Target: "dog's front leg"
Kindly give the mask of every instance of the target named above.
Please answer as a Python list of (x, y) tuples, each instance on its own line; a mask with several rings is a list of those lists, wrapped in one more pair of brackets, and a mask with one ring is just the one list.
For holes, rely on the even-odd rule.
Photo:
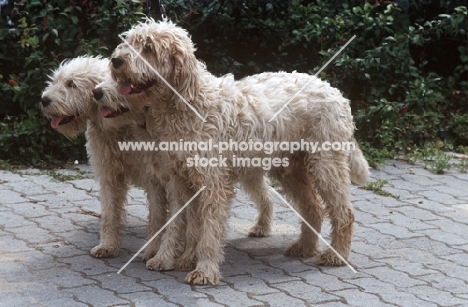
[[(234, 194), (232, 186), (225, 186), (221, 187), (208, 187), (200, 193), (200, 198), (198, 204), (201, 209), (196, 211), (201, 214), (200, 219), (200, 229), (199, 240), (196, 247), (197, 264), (195, 269), (187, 275), (185, 280), (190, 283), (202, 285), (209, 284), (215, 285), (219, 283), (220, 276), (219, 265), (224, 259), (223, 254), (223, 240), (229, 212), (229, 204)], [(220, 182), (213, 181), (218, 184)]]
[[(147, 235), (148, 240), (152, 238), (154, 234), (155, 234), (163, 227), (167, 220), (167, 214), (168, 202), (166, 196), (166, 191), (162, 184), (157, 179), (149, 181), (149, 186), (145, 187), (147, 196), (148, 206), (149, 212), (148, 216)], [(158, 235), (154, 240), (153, 239), (146, 249), (142, 259), (146, 262), (147, 261), (156, 255), (159, 249), (162, 235)]]
[(129, 188), (124, 174), (112, 174), (112, 176), (100, 178), (101, 213), (101, 222), (100, 243), (91, 250), (91, 256), (98, 258), (105, 258), (114, 257), (118, 254), (121, 242), (121, 231), (125, 214), (125, 210), (124, 206)]
[(168, 224), (162, 237), (159, 249), (153, 257), (146, 262), (146, 267), (151, 270), (173, 270), (175, 266), (175, 259), (179, 253), (180, 254), (185, 241), (185, 238), (183, 234), (185, 215), (186, 213), (183, 211), (179, 213), (179, 211), (183, 206), (185, 202), (189, 200), (188, 192), (180, 192), (185, 191), (184, 186), (180, 184), (177, 177), (173, 177), (167, 185), (166, 190), (169, 206), (170, 216), (172, 217), (177, 214), (178, 214), (170, 224)]

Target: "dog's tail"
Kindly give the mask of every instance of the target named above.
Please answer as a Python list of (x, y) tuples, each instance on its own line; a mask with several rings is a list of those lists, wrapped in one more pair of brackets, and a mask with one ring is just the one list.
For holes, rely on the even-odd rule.
[(369, 167), (368, 163), (359, 147), (357, 142), (355, 138), (353, 137), (352, 141), (355, 145), (355, 149), (351, 151), (349, 159), (350, 159), (350, 178), (353, 183), (357, 185), (362, 186), (366, 183), (370, 175), (369, 171)]

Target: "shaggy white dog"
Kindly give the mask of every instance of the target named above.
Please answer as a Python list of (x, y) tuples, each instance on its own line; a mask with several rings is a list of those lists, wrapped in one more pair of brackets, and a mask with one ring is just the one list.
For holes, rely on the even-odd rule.
[[(174, 259), (178, 256), (180, 241), (184, 241), (185, 237), (179, 233), (184, 224), (178, 216), (173, 223), (169, 224), (163, 237), (159, 251), (153, 258), (147, 261), (146, 265), (148, 269), (157, 270), (166, 270), (175, 268), (177, 270), (188, 270), (193, 268), (196, 261), (194, 249), (196, 245), (198, 226), (198, 217), (193, 215), (192, 210), (188, 210), (188, 220), (192, 221), (186, 225), (186, 232), (189, 239), (185, 252), (174, 263)], [(112, 119), (113, 123), (126, 126), (134, 124), (133, 135), (138, 142), (158, 142), (158, 138), (152, 137), (142, 125), (146, 118), (146, 113), (133, 110), (133, 119), (126, 113), (119, 112), (118, 110), (133, 109), (125, 97), (118, 92), (117, 83), (108, 77), (93, 90), (94, 97), (98, 102), (101, 115), (115, 114)], [(243, 187), (252, 198), (257, 206), (259, 213), (256, 223), (249, 232), (249, 236), (260, 237), (270, 234), (273, 215), (273, 196), (270, 188), (264, 177), (263, 169), (253, 168), (248, 170), (239, 180)], [(177, 175), (167, 155), (158, 151), (154, 151), (145, 154), (141, 163), (148, 165), (157, 165), (161, 172), (171, 179), (167, 186), (167, 194), (176, 195), (168, 198), (178, 199), (169, 203), (169, 209), (171, 217), (177, 212), (187, 200), (197, 192), (189, 188), (190, 184), (182, 177)]]
[[(218, 78), (209, 73), (203, 64), (197, 60), (194, 54), (195, 49), (186, 31), (169, 22), (149, 20), (136, 26), (124, 34), (126, 41), (118, 46), (113, 54), (111, 70), (112, 76), (119, 84), (119, 89), (136, 108), (150, 107), (147, 111), (147, 128), (151, 135), (156, 136), (163, 141), (185, 141), (206, 142), (211, 139), (215, 144), (232, 140), (239, 142), (251, 140), (255, 142), (269, 141), (278, 142), (307, 141), (322, 144), (329, 142), (345, 143), (353, 140), (354, 126), (349, 103), (337, 89), (315, 77), (299, 73), (265, 73), (245, 78), (237, 82), (229, 75)], [(349, 261), (353, 231), (354, 213), (349, 199), (350, 169), (355, 172), (353, 176), (362, 184), (368, 177), (368, 165), (359, 150), (353, 158), (347, 150), (302, 151), (291, 155), (289, 165), (284, 168), (274, 168), (271, 172), (282, 184), (286, 194), (291, 199), (307, 222), (319, 232), (322, 221), (322, 207), (317, 198), (317, 191), (323, 201), (332, 226), (331, 245), (345, 260)], [(198, 238), (186, 240), (197, 242), (194, 254), (197, 260), (196, 269), (188, 274), (186, 281), (195, 284), (218, 284), (220, 275), (219, 264), (223, 259), (223, 238), (231, 200), (234, 196), (233, 185), (247, 171), (247, 167), (236, 167), (232, 163), (227, 167), (189, 167), (186, 161), (196, 155), (209, 159), (218, 157), (218, 152), (196, 150), (168, 154), (178, 175), (188, 180), (191, 188), (196, 191), (206, 186), (199, 196), (198, 202), (191, 208), (200, 221)], [(292, 256), (310, 256), (317, 252), (319, 247), (317, 236), (303, 223), (301, 237), (287, 249), (286, 254)], [(328, 249), (318, 256), (317, 261), (321, 265), (335, 266), (345, 264), (332, 250)], [(264, 153), (256, 151), (230, 151), (228, 157), (259, 158), (268, 157)], [(269, 123), (270, 118), (293, 96), (292, 102)], [(284, 158), (285, 153), (276, 150), (270, 157)], [(176, 90), (177, 94), (159, 77), (161, 76)], [(301, 92), (294, 96), (306, 83), (310, 84)], [(142, 61), (135, 50), (147, 61)]]
[[(93, 170), (100, 184), (101, 214), (101, 230), (100, 243), (90, 251), (94, 257), (113, 257), (117, 255), (121, 241), (121, 232), (124, 220), (125, 212), (124, 206), (130, 185), (135, 184), (146, 189), (149, 207), (149, 220), (147, 231), (149, 238), (166, 222), (167, 210), (164, 186), (156, 175), (155, 165), (145, 165), (141, 163), (144, 153), (120, 151), (117, 142), (133, 140), (133, 126), (117, 125), (112, 121), (111, 117), (125, 114), (128, 109), (121, 109), (101, 115), (92, 94), (92, 90), (109, 75), (109, 60), (97, 57), (79, 57), (63, 63), (53, 73), (47, 86), (42, 95), (41, 102), (43, 114), (51, 119), (51, 127), (68, 137), (72, 138), (86, 130), (87, 150)], [(155, 240), (147, 249), (144, 258), (148, 259), (154, 256), (158, 249), (159, 241)]]

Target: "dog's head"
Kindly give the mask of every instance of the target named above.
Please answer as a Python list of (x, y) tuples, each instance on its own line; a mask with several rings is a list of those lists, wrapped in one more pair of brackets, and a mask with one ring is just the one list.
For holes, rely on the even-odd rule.
[(145, 123), (145, 117), (144, 112), (134, 108), (125, 97), (119, 93), (117, 82), (113, 80), (109, 73), (109, 75), (91, 91), (93, 95), (98, 108), (96, 115), (97, 116), (96, 121), (104, 130), (109, 129), (117, 129), (123, 127), (138, 125), (143, 126)]
[(108, 70), (108, 60), (97, 57), (79, 57), (61, 63), (59, 67), (49, 76), (50, 80), (42, 95), (40, 103), (42, 112), (46, 117), (51, 118), (50, 126), (69, 138), (73, 138), (86, 130), (88, 118), (96, 109), (91, 92), (95, 85), (102, 81)]
[(140, 108), (146, 105), (148, 98), (165, 100), (169, 99), (176, 103), (176, 107), (184, 109), (186, 104), (172, 91), (171, 87), (182, 97), (189, 102), (195, 98), (199, 91), (198, 72), (202, 65), (195, 57), (195, 48), (187, 32), (183, 29), (168, 21), (156, 22), (149, 18), (146, 22), (139, 24), (123, 34), (124, 42), (119, 45), (113, 53), (110, 66), (112, 76), (118, 83), (118, 87), (121, 94), (126, 96), (131, 103)]

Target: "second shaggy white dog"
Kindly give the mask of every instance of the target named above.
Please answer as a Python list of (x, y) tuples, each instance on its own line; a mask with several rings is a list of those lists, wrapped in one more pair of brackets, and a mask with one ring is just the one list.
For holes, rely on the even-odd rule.
[[(109, 75), (109, 60), (97, 57), (79, 57), (61, 64), (51, 77), (47, 87), (42, 94), (41, 103), (43, 114), (51, 118), (51, 126), (66, 136), (71, 138), (86, 130), (87, 150), (94, 173), (100, 184), (101, 211), (101, 228), (100, 243), (91, 250), (91, 254), (98, 258), (113, 257), (117, 255), (121, 241), (121, 234), (125, 213), (124, 205), (130, 185), (134, 184), (146, 188), (149, 206), (149, 221), (147, 230), (149, 238), (165, 223), (167, 215), (165, 193), (162, 185), (153, 174), (157, 171), (151, 166), (141, 164), (143, 153), (126, 152), (119, 149), (117, 141), (133, 141), (132, 126), (113, 126), (112, 119), (108, 120), (99, 114), (92, 92), (95, 86)], [(148, 259), (155, 255), (158, 249), (158, 241), (156, 240), (149, 247), (145, 255)], [(129, 110), (123, 108), (115, 112), (106, 114), (107, 118), (122, 114)]]

